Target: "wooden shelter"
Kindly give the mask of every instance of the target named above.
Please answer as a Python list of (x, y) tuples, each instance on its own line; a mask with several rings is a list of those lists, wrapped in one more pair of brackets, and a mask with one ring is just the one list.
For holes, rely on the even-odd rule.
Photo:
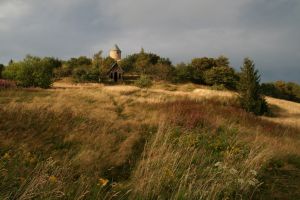
[(111, 68), (108, 73), (109, 78), (115, 82), (123, 81), (123, 76), (124, 70), (119, 66), (117, 62), (116, 62), (112, 64)]

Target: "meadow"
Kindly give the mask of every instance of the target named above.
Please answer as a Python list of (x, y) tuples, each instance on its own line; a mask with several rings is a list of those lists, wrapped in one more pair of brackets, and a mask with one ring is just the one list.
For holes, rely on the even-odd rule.
[(0, 91), (0, 199), (154, 199), (300, 199), (300, 104), (267, 97), (272, 109), (272, 116), (258, 117), (248, 113), (239, 108), (235, 93), (227, 91), (217, 91), (208, 87), (191, 84), (179, 84), (175, 85), (162, 82), (155, 83), (150, 89), (144, 89), (127, 85), (75, 84), (62, 81), (54, 83), (52, 89), (4, 89)]

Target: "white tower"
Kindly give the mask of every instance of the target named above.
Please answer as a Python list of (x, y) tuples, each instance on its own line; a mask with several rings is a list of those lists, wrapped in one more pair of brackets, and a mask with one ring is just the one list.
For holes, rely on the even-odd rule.
[(110, 57), (117, 61), (120, 61), (121, 59), (121, 51), (116, 43), (114, 46), (110, 51)]

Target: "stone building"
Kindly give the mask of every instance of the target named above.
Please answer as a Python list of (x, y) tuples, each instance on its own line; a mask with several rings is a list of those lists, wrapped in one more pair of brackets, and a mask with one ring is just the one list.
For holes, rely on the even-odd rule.
[(115, 82), (122, 81), (123, 81), (123, 75), (124, 71), (123, 70), (118, 64), (118, 63), (121, 59), (121, 51), (117, 44), (111, 49), (109, 54), (111, 58), (112, 58), (116, 61), (112, 64), (111, 68), (108, 73), (109, 78)]
[(121, 51), (118, 46), (119, 45), (115, 45), (110, 51), (110, 57), (114, 59), (116, 61), (120, 61), (121, 59)]

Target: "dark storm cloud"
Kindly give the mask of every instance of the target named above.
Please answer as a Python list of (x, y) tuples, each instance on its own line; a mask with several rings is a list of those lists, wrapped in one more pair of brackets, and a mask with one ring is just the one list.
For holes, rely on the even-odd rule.
[(104, 41), (115, 33), (118, 29), (112, 15), (108, 21), (105, 7), (96, 1), (82, 1), (74, 0), (61, 3), (62, 1), (55, 0), (53, 1), (27, 1), (27, 3), (20, 1), (8, 1), (1, 5), (6, 4), (6, 8), (13, 10), (13, 6), (17, 7), (15, 12), (18, 16), (3, 16), (3, 20), (0, 19), (1, 26), (4, 26), (3, 30), (0, 29), (1, 36), (0, 40), (1, 46), (1, 55), (0, 59), (6, 60), (10, 58), (19, 58), (29, 53), (36, 55), (51, 55), (61, 57), (75, 56), (89, 52), (94, 43), (100, 40)]
[(289, 28), (294, 28), (299, 29), (298, 25), (294, 23), (300, 20), (299, 10), (300, 8), (300, 2), (297, 0), (252, 0), (247, 3), (241, 11), (241, 16), (244, 22), (248, 25), (259, 27), (263, 29), (270, 28), (275, 30), (279, 27), (284, 28), (284, 27)]
[(296, 0), (225, 0), (221, 1), (213, 0), (175, 0), (171, 1), (163, 0), (67, 0), (63, 1), (59, 0), (44, 1), (36, 0), (0, 0), (0, 62), (7, 62), (10, 58), (19, 59), (28, 53), (43, 56), (47, 55), (67, 58), (72, 56), (85, 55), (91, 56), (95, 52), (103, 48), (105, 54), (114, 43), (118, 43), (122, 49), (125, 55), (138, 51), (143, 47), (147, 50), (171, 58), (173, 62), (188, 61), (193, 57), (226, 55), (231, 58), (232, 64), (235, 68), (239, 68), (244, 57), (249, 56), (255, 60), (257, 67), (261, 70), (263, 81), (281, 79), (300, 82), (300, 33), (300, 2)]
[(239, 24), (244, 29), (253, 37), (261, 35), (262, 37), (255, 40), (264, 46), (263, 48), (255, 48), (249, 49), (249, 54), (258, 59), (256, 59), (260, 64), (260, 69), (263, 74), (263, 78), (267, 80), (280, 79), (290, 80), (300, 82), (300, 24), (300, 1), (296, 0), (253, 0), (246, 3), (241, 11)]

